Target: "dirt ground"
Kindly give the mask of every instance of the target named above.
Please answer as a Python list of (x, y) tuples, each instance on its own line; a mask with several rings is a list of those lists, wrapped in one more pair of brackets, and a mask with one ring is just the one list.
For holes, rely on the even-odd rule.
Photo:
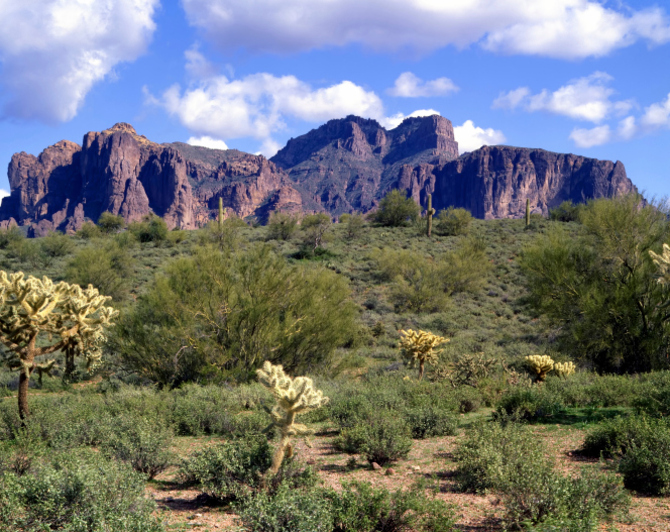
[[(415, 440), (412, 450), (408, 458), (391, 465), (390, 469), (374, 470), (361, 458), (341, 453), (332, 447), (333, 434), (312, 437), (310, 447), (303, 440), (296, 443), (296, 456), (316, 468), (325, 486), (338, 489), (342, 480), (367, 481), (394, 491), (399, 488), (408, 489), (422, 476), (440, 487), (438, 496), (459, 509), (458, 529), (464, 532), (502, 531), (499, 519), (504, 511), (495, 495), (459, 494), (451, 477), (456, 467), (451, 457), (459, 436)], [(158, 503), (158, 514), (167, 524), (169, 530), (186, 530), (239, 532), (243, 531), (235, 515), (227, 508), (215, 505), (198, 491), (181, 489), (176, 482), (176, 468), (172, 468), (148, 484), (147, 492)], [(601, 530), (618, 530), (622, 532), (652, 532), (670, 531), (670, 498), (654, 497), (642, 497), (634, 495), (630, 515), (630, 522), (603, 523)], [(570, 427), (555, 425), (544, 425), (534, 429), (547, 443), (548, 452), (554, 455), (564, 470), (577, 472), (581, 467), (607, 467), (596, 460), (586, 460), (572, 452), (582, 444), (584, 432)], [(216, 438), (178, 438), (175, 451), (182, 456), (201, 446), (216, 442)]]

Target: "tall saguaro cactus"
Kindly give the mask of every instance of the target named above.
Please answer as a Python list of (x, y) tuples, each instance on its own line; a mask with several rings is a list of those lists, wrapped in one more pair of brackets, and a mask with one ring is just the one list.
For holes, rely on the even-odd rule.
[(433, 363), (437, 361), (439, 352), (434, 349), (443, 343), (450, 342), (447, 339), (422, 330), (416, 331), (410, 329), (400, 331), (401, 337), (400, 344), (401, 352), (405, 358), (409, 359), (411, 365), (418, 362), (419, 366), (419, 380), (422, 380), (425, 363)]
[(427, 209), (426, 213), (427, 219), (427, 236), (431, 238), (432, 228), (432, 219), (435, 211), (432, 207), (432, 194), (428, 194), (427, 199)]
[(218, 221), (219, 229), (222, 229), (223, 226), (224, 218), (223, 200), (220, 196), (218, 206)]
[(119, 314), (115, 309), (104, 305), (112, 298), (100, 295), (91, 285), (86, 289), (63, 282), (55, 284), (47, 277), (40, 279), (30, 276), (25, 280), (22, 272), (10, 274), (0, 270), (0, 341), (17, 356), (20, 369), (18, 397), (18, 406), (21, 419), (25, 420), (29, 416), (28, 399), (28, 387), (31, 374), (39, 365), (35, 359), (62, 349), (71, 355), (84, 354), (90, 364), (99, 361), (101, 343), (105, 338), (104, 329)]
[(329, 398), (323, 396), (322, 391), (315, 388), (312, 379), (305, 377), (292, 378), (286, 375), (281, 365), (273, 365), (267, 360), (261, 369), (257, 370), (259, 381), (272, 392), (276, 399), (276, 404), (270, 413), (273, 422), (266, 430), (277, 428), (280, 434), (280, 443), (273, 456), (272, 465), (269, 471), (272, 475), (277, 474), (285, 456), (292, 456), (291, 436), (311, 434), (311, 430), (303, 424), (295, 423), (295, 416), (316, 409), (328, 403)]
[(526, 227), (530, 226), (530, 202), (528, 198), (527, 198), (526, 202), (525, 219), (525, 223)]

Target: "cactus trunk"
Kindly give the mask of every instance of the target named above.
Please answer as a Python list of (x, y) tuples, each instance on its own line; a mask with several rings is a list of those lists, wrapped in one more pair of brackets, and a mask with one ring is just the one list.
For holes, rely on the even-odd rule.
[(530, 203), (528, 198), (526, 201), (526, 202), (525, 223), (527, 228), (530, 224)]
[(423, 377), (424, 373), (425, 360), (421, 360), (419, 364), (419, 381), (421, 381)]
[(432, 194), (428, 194), (427, 201), (427, 236), (431, 238), (432, 226), (432, 218), (435, 211), (432, 208)]
[(219, 198), (218, 213), (218, 223), (220, 228), (222, 227), (223, 223), (224, 216), (223, 205), (223, 201), (221, 197)]

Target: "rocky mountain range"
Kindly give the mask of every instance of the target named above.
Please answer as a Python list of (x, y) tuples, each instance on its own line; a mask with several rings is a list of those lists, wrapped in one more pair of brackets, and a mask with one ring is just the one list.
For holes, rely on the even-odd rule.
[(23, 152), (13, 155), (8, 170), (11, 193), (0, 205), (0, 227), (15, 224), (28, 226), (29, 234), (42, 235), (52, 230), (75, 231), (88, 219), (96, 221), (104, 210), (123, 216), (127, 221), (135, 221), (152, 212), (164, 218), (170, 227), (197, 228), (216, 216), (219, 197), (230, 212), (242, 217), (254, 216), (263, 222), (274, 209), (292, 212), (328, 212), (335, 216), (346, 212), (375, 210), (380, 199), (392, 188), (401, 188), (424, 206), (427, 194), (433, 194), (433, 205), (437, 210), (451, 206), (468, 208), (477, 218), (522, 217), (527, 197), (534, 211), (546, 214), (550, 208), (568, 199), (577, 202), (636, 191), (621, 162), (602, 161), (569, 154), (558, 154), (539, 149), (490, 146), (459, 156), (451, 122), (441, 116), (407, 118), (397, 128), (386, 130), (375, 121), (354, 116), (333, 120), (291, 141), (271, 159), (234, 150), (217, 150), (180, 143), (157, 144), (138, 134), (130, 124), (120, 123), (102, 132), (87, 132), (81, 146), (64, 139), (35, 156)]

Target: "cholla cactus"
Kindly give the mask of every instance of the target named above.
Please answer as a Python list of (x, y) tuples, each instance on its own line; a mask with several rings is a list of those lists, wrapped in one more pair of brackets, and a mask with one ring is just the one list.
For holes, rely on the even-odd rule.
[(576, 368), (574, 362), (567, 362), (563, 363), (555, 363), (553, 369), (556, 374), (560, 377), (566, 378), (571, 375), (575, 373)]
[(277, 402), (270, 414), (273, 420), (272, 424), (266, 430), (277, 428), (280, 434), (280, 443), (273, 457), (272, 464), (269, 472), (274, 475), (278, 472), (285, 455), (292, 456), (291, 436), (311, 434), (311, 430), (303, 424), (295, 423), (295, 416), (321, 407), (328, 403), (329, 397), (324, 397), (321, 390), (315, 389), (312, 379), (307, 377), (300, 377), (292, 378), (286, 375), (281, 365), (273, 365), (267, 360), (261, 369), (257, 370), (259, 381), (273, 393)]
[(92, 362), (100, 359), (100, 346), (105, 338), (104, 329), (119, 312), (104, 305), (112, 298), (100, 295), (91, 285), (86, 289), (63, 282), (55, 284), (47, 277), (40, 279), (30, 276), (25, 280), (22, 272), (10, 274), (0, 270), (0, 341), (19, 358), (16, 365), (20, 367), (18, 401), (20, 418), (25, 419), (29, 414), (27, 398), (30, 375), (38, 367), (37, 358), (62, 349), (74, 355), (83, 354)]
[(402, 355), (410, 361), (410, 365), (418, 362), (419, 366), (419, 381), (423, 376), (425, 363), (437, 363), (439, 351), (434, 350), (436, 347), (450, 340), (422, 330), (416, 331), (410, 329), (400, 331), (401, 336), (400, 347)]
[(658, 282), (662, 284), (670, 284), (670, 246), (664, 242), (662, 254), (657, 254), (651, 250), (649, 250), (649, 254), (656, 265), (658, 269), (659, 275)]
[(532, 372), (537, 375), (537, 380), (541, 382), (545, 380), (548, 373), (554, 369), (554, 361), (548, 355), (533, 355), (527, 356), (525, 358)]

